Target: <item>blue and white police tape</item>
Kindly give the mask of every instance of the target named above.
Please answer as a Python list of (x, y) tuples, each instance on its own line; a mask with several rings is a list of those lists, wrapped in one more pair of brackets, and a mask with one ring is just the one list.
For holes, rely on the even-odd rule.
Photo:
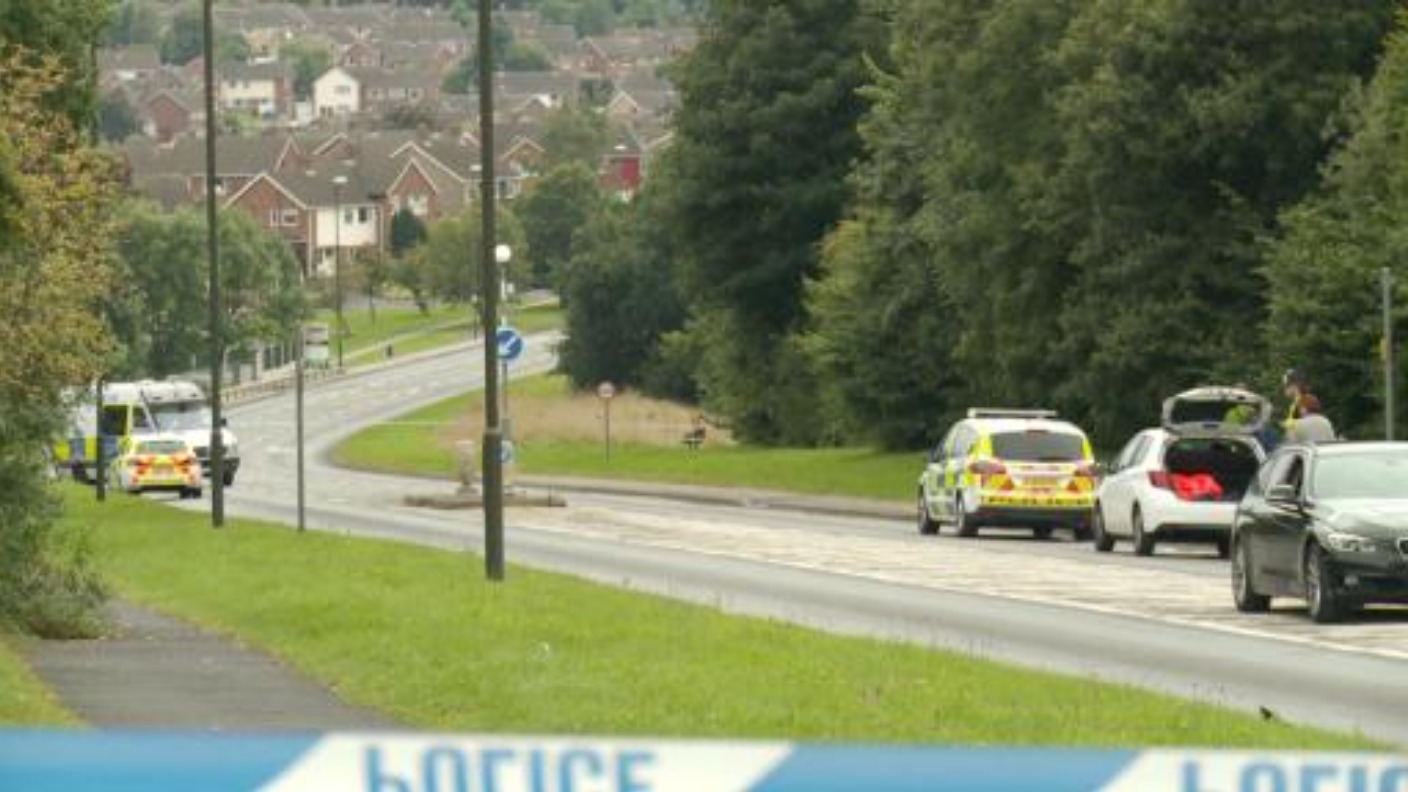
[(1117, 792), (1408, 792), (1408, 755), (1191, 750), (1164, 749), (1147, 751), (853, 746), (770, 742), (733, 742), (406, 734), (252, 735), (0, 731), (0, 790), (135, 792), (269, 790), (276, 792), (683, 792), (904, 791), (1108, 790)]

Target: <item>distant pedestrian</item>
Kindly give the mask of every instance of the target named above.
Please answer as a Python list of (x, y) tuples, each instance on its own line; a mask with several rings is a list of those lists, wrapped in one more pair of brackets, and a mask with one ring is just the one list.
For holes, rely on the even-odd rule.
[(1299, 443), (1317, 443), (1330, 442), (1337, 439), (1332, 423), (1323, 413), (1320, 401), (1311, 388), (1307, 377), (1298, 370), (1290, 369), (1282, 376), (1283, 393), (1289, 400), (1287, 414), (1283, 427), (1286, 442)]

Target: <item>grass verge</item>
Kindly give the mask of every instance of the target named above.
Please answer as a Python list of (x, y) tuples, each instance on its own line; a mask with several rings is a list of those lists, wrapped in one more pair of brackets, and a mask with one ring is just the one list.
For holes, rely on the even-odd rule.
[[(344, 354), (355, 362), (380, 359), (388, 343), (392, 344), (396, 355), (405, 355), (471, 340), (472, 310), (468, 305), (439, 305), (424, 314), (414, 307), (384, 307), (376, 309), (374, 322), (366, 305), (357, 306), (349, 303), (343, 314), (349, 329)], [(561, 310), (555, 302), (514, 309), (512, 316), (513, 323), (521, 332), (532, 333), (561, 328), (565, 322)], [(319, 311), (315, 320), (333, 325), (335, 315), (330, 311)]]
[(704, 608), (518, 568), (510, 568), (508, 583), (487, 584), (475, 557), (382, 541), (362, 540), (232, 520), (224, 531), (211, 531), (202, 516), (130, 497), (97, 504), (73, 486), (63, 526), (71, 531), (91, 527), (98, 561), (117, 590), (136, 600), (220, 630), (272, 652), (355, 701), (420, 727), (478, 731), (939, 742), (1016, 745), (1169, 745), (1341, 748), (1378, 746), (1353, 736), (1301, 728), (1123, 687), (1023, 670), (912, 646), (840, 637), (760, 619), (732, 617)]
[(9, 641), (13, 638), (0, 629), (0, 726), (68, 726), (79, 725), (80, 721), (60, 705), (52, 694), (38, 679), (13, 649)]
[[(564, 475), (732, 487), (750, 487), (813, 494), (831, 494), (901, 501), (911, 500), (914, 479), (922, 467), (922, 456), (915, 453), (887, 453), (855, 448), (801, 449), (760, 448), (729, 444), (707, 444), (696, 452), (684, 447), (679, 439), (689, 423), (667, 424), (667, 428), (632, 434), (629, 423), (613, 418), (614, 433), (639, 439), (613, 442), (609, 462), (605, 454), (604, 425), (593, 396), (587, 408), (569, 406), (573, 399), (562, 376), (542, 376), (512, 381), (508, 392), (515, 425), (518, 470), (525, 474)], [(445, 400), (353, 435), (333, 450), (336, 463), (360, 469), (451, 478), (454, 471), (454, 440), (481, 437), (477, 416), (482, 412), (482, 397), (477, 392)], [(572, 427), (548, 420), (553, 414), (571, 415)]]

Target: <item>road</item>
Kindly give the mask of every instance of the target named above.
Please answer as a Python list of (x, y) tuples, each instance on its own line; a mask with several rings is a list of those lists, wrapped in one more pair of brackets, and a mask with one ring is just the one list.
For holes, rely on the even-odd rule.
[[(509, 561), (717, 606), (732, 612), (775, 617), (838, 632), (900, 639), (1107, 681), (1123, 682), (1248, 710), (1264, 707), (1284, 719), (1365, 733), (1408, 746), (1408, 610), (1382, 610), (1344, 625), (1314, 626), (1291, 604), (1263, 616), (1238, 615), (1231, 606), (1226, 563), (1199, 551), (1172, 551), (1147, 560), (1124, 553), (1098, 555), (1088, 545), (1027, 539), (1016, 534), (976, 540), (919, 537), (907, 519), (812, 513), (792, 509), (716, 504), (634, 495), (572, 492), (566, 509), (509, 509), (506, 519)], [(482, 360), (476, 347), (465, 347), (452, 354), (412, 361), (322, 384), (306, 394), (308, 527), (476, 552), (483, 543), (479, 512), (419, 510), (401, 505), (404, 495), (448, 493), (449, 483), (345, 471), (326, 464), (327, 450), (364, 425), (391, 420), (407, 410), (482, 385)], [(296, 496), (293, 397), (286, 395), (229, 409), (244, 460), (238, 484), (226, 493), (229, 513), (294, 523)], [(515, 376), (549, 369), (554, 359), (547, 337), (532, 338)]]

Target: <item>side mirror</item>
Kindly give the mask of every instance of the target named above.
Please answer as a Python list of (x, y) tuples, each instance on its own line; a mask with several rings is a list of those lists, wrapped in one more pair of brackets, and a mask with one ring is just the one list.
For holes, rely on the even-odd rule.
[(1278, 484), (1270, 487), (1266, 494), (1266, 500), (1270, 503), (1287, 506), (1296, 506), (1300, 505), (1300, 499), (1295, 487), (1287, 484)]

